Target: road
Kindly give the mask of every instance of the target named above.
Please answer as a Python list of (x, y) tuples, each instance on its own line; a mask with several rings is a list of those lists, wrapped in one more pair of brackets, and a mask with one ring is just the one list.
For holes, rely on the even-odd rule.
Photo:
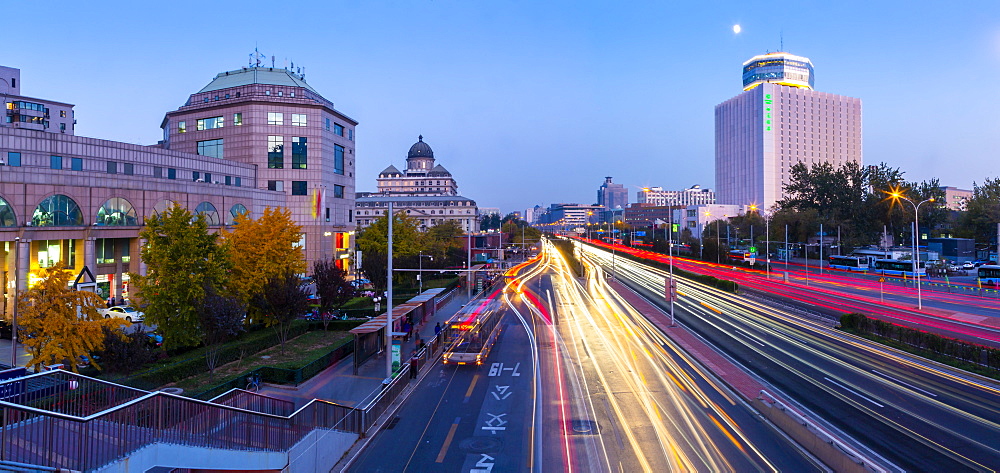
[[(990, 471), (1000, 463), (1000, 391), (997, 384), (927, 362), (832, 329), (828, 325), (681, 279), (678, 319), (777, 389), (796, 399), (806, 408), (899, 467), (911, 471)], [(665, 272), (619, 258), (612, 264), (610, 252), (584, 246), (584, 252), (606, 267), (615, 266), (618, 276), (653, 300), (662, 300)]]

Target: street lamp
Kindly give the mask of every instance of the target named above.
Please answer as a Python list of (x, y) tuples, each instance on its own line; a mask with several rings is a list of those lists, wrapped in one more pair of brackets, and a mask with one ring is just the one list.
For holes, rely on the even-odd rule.
[(21, 237), (15, 237), (14, 242), (15, 256), (14, 271), (14, 296), (12, 316), (11, 358), (11, 367), (17, 367), (17, 344), (18, 340), (17, 335), (18, 328), (17, 324), (19, 289), (19, 273), (21, 266), (19, 251)]
[(915, 214), (914, 230), (913, 235), (913, 271), (917, 286), (918, 309), (922, 309), (922, 303), (920, 279), (920, 273), (918, 272), (919, 264), (919, 258), (918, 245), (919, 239), (918, 235), (919, 231), (919, 207), (925, 203), (932, 203), (937, 200), (932, 197), (924, 200), (916, 204), (910, 199), (904, 196), (899, 190), (894, 190), (888, 194), (894, 201), (904, 200), (908, 202), (913, 206)]
[(433, 256), (429, 255), (423, 255), (421, 251), (418, 255), (419, 260), (418, 265), (419, 270), (418, 273), (418, 295), (422, 293), (422, 264), (423, 258), (428, 258), (433, 262)]

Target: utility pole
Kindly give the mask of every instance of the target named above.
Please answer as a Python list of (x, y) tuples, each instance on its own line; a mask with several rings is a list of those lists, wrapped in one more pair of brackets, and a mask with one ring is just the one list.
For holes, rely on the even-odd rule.
[(15, 249), (14, 278), (14, 296), (12, 318), (11, 358), (11, 367), (17, 367), (17, 345), (18, 339), (17, 335), (18, 329), (17, 321), (18, 311), (18, 304), (20, 285), (20, 281), (19, 274), (21, 269), (20, 252), (20, 237), (15, 237), (14, 242)]
[(391, 380), (392, 374), (392, 336), (393, 328), (392, 324), (393, 302), (393, 222), (394, 218), (393, 207), (393, 201), (388, 201), (388, 224), (387, 247), (387, 296), (386, 329), (386, 348), (386, 378)]
[(819, 252), (819, 261), (818, 263), (820, 276), (823, 274), (823, 245), (825, 237), (823, 230), (823, 225), (824, 224), (820, 223), (820, 229)]

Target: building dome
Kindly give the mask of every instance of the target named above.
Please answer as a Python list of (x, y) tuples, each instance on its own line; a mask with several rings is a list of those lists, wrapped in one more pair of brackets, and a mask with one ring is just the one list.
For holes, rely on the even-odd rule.
[(434, 158), (433, 152), (429, 145), (428, 145), (422, 141), (422, 134), (418, 138), (418, 142), (412, 145), (408, 153), (407, 158)]

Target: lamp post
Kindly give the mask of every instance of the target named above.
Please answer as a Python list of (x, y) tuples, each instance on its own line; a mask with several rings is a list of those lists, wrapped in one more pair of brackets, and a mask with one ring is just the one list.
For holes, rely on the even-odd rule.
[(423, 255), (421, 251), (418, 255), (419, 260), (418, 265), (419, 270), (418, 273), (418, 295), (422, 293), (422, 274), (423, 276), (422, 268), (422, 264), (423, 258), (428, 258), (433, 262), (433, 256), (429, 255)]
[(393, 282), (393, 223), (394, 219), (393, 206), (393, 201), (388, 201), (387, 217), (388, 221), (387, 238), (387, 305), (385, 334), (386, 352), (386, 378), (391, 380), (393, 371), (392, 348), (392, 342)]
[(922, 309), (922, 303), (919, 267), (919, 254), (918, 250), (919, 236), (919, 207), (925, 203), (932, 203), (937, 200), (932, 197), (915, 204), (911, 199), (904, 196), (897, 190), (890, 192), (890, 197), (897, 201), (904, 200), (908, 202), (913, 206), (915, 214), (914, 230), (913, 235), (913, 270), (917, 288), (918, 309)]
[(15, 237), (14, 241), (15, 251), (14, 278), (14, 296), (12, 316), (11, 360), (11, 367), (17, 367), (17, 334), (18, 330), (17, 323), (19, 291), (19, 274), (20, 266), (19, 251), (20, 237)]

